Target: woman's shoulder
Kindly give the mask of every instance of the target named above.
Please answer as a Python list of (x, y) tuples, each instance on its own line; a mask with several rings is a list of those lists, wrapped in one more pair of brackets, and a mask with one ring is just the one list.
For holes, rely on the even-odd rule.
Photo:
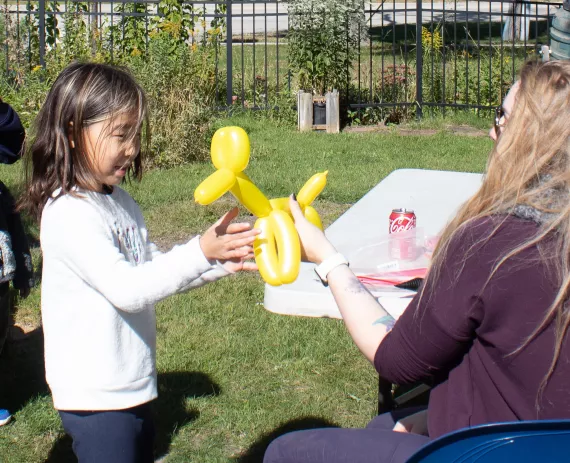
[(447, 255), (465, 254), (480, 257), (501, 255), (516, 248), (536, 236), (539, 229), (535, 222), (507, 214), (499, 214), (471, 220), (465, 223), (456, 230), (450, 239)]
[(508, 214), (497, 214), (470, 220), (457, 229), (456, 240), (466, 240), (471, 241), (481, 239), (489, 239), (499, 237), (506, 239), (519, 240), (523, 240), (534, 234), (538, 231), (538, 226), (535, 222), (512, 215)]

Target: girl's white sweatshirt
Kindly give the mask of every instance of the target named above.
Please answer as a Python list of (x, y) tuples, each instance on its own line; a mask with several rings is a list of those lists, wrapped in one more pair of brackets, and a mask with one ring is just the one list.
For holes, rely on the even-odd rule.
[(78, 198), (68, 194), (47, 203), (42, 215), (40, 236), (43, 260), (41, 304), (45, 346), (46, 378), (52, 392), (55, 409), (64, 410), (112, 410), (129, 408), (149, 401), (157, 397), (155, 357), (156, 345), (156, 326), (154, 304), (170, 295), (216, 280), (229, 273), (220, 265), (211, 264), (202, 253), (198, 237), (163, 254), (149, 240), (143, 217), (135, 201), (121, 188), (115, 187), (111, 195), (77, 190)]

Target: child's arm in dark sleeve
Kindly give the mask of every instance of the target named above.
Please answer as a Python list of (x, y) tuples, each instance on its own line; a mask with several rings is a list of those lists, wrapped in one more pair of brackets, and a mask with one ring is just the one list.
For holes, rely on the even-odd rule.
[(7, 229), (11, 237), (12, 249), (16, 263), (16, 269), (13, 284), (15, 288), (22, 290), (28, 289), (33, 286), (33, 270), (30, 250), (28, 241), (20, 215), (16, 210), (14, 198), (4, 184), (0, 182), (0, 188)]
[(12, 164), (20, 159), (20, 154), (25, 138), (25, 130), (16, 111), (8, 104), (4, 102), (0, 98), (0, 163), (8, 164)]

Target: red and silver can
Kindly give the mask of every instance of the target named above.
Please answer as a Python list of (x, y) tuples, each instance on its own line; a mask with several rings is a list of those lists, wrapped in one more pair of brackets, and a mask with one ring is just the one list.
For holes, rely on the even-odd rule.
[[(403, 209), (393, 209), (389, 217), (389, 233), (397, 236), (391, 236), (390, 243), (390, 254), (392, 259), (407, 260), (414, 260), (416, 257), (416, 239), (415, 234), (412, 230), (416, 228), (416, 216), (413, 210)], [(404, 235), (399, 238), (398, 234)]]
[(412, 229), (416, 227), (416, 216), (413, 210), (403, 209), (393, 209), (389, 217), (389, 234), (396, 233), (406, 231)]

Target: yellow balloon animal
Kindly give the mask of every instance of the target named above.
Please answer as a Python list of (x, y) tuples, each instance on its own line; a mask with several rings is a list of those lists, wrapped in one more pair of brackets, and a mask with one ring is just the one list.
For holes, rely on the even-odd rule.
[[(211, 158), (217, 170), (202, 182), (196, 189), (194, 194), (196, 202), (202, 205), (208, 205), (229, 191), (253, 214), (258, 217), (254, 227), (261, 230), (254, 243), (255, 259), (262, 277), (268, 283), (275, 286), (294, 282), (298, 275), (301, 257), (300, 243), (289, 208), (288, 198), (279, 198), (268, 200), (247, 175), (243, 172), (248, 165), (250, 154), (250, 145), (248, 135), (241, 127), (225, 127), (216, 131), (211, 142)], [(315, 174), (299, 191), (297, 198), (306, 218), (322, 230), (322, 223), (316, 210), (310, 205), (326, 185), (327, 172)]]

